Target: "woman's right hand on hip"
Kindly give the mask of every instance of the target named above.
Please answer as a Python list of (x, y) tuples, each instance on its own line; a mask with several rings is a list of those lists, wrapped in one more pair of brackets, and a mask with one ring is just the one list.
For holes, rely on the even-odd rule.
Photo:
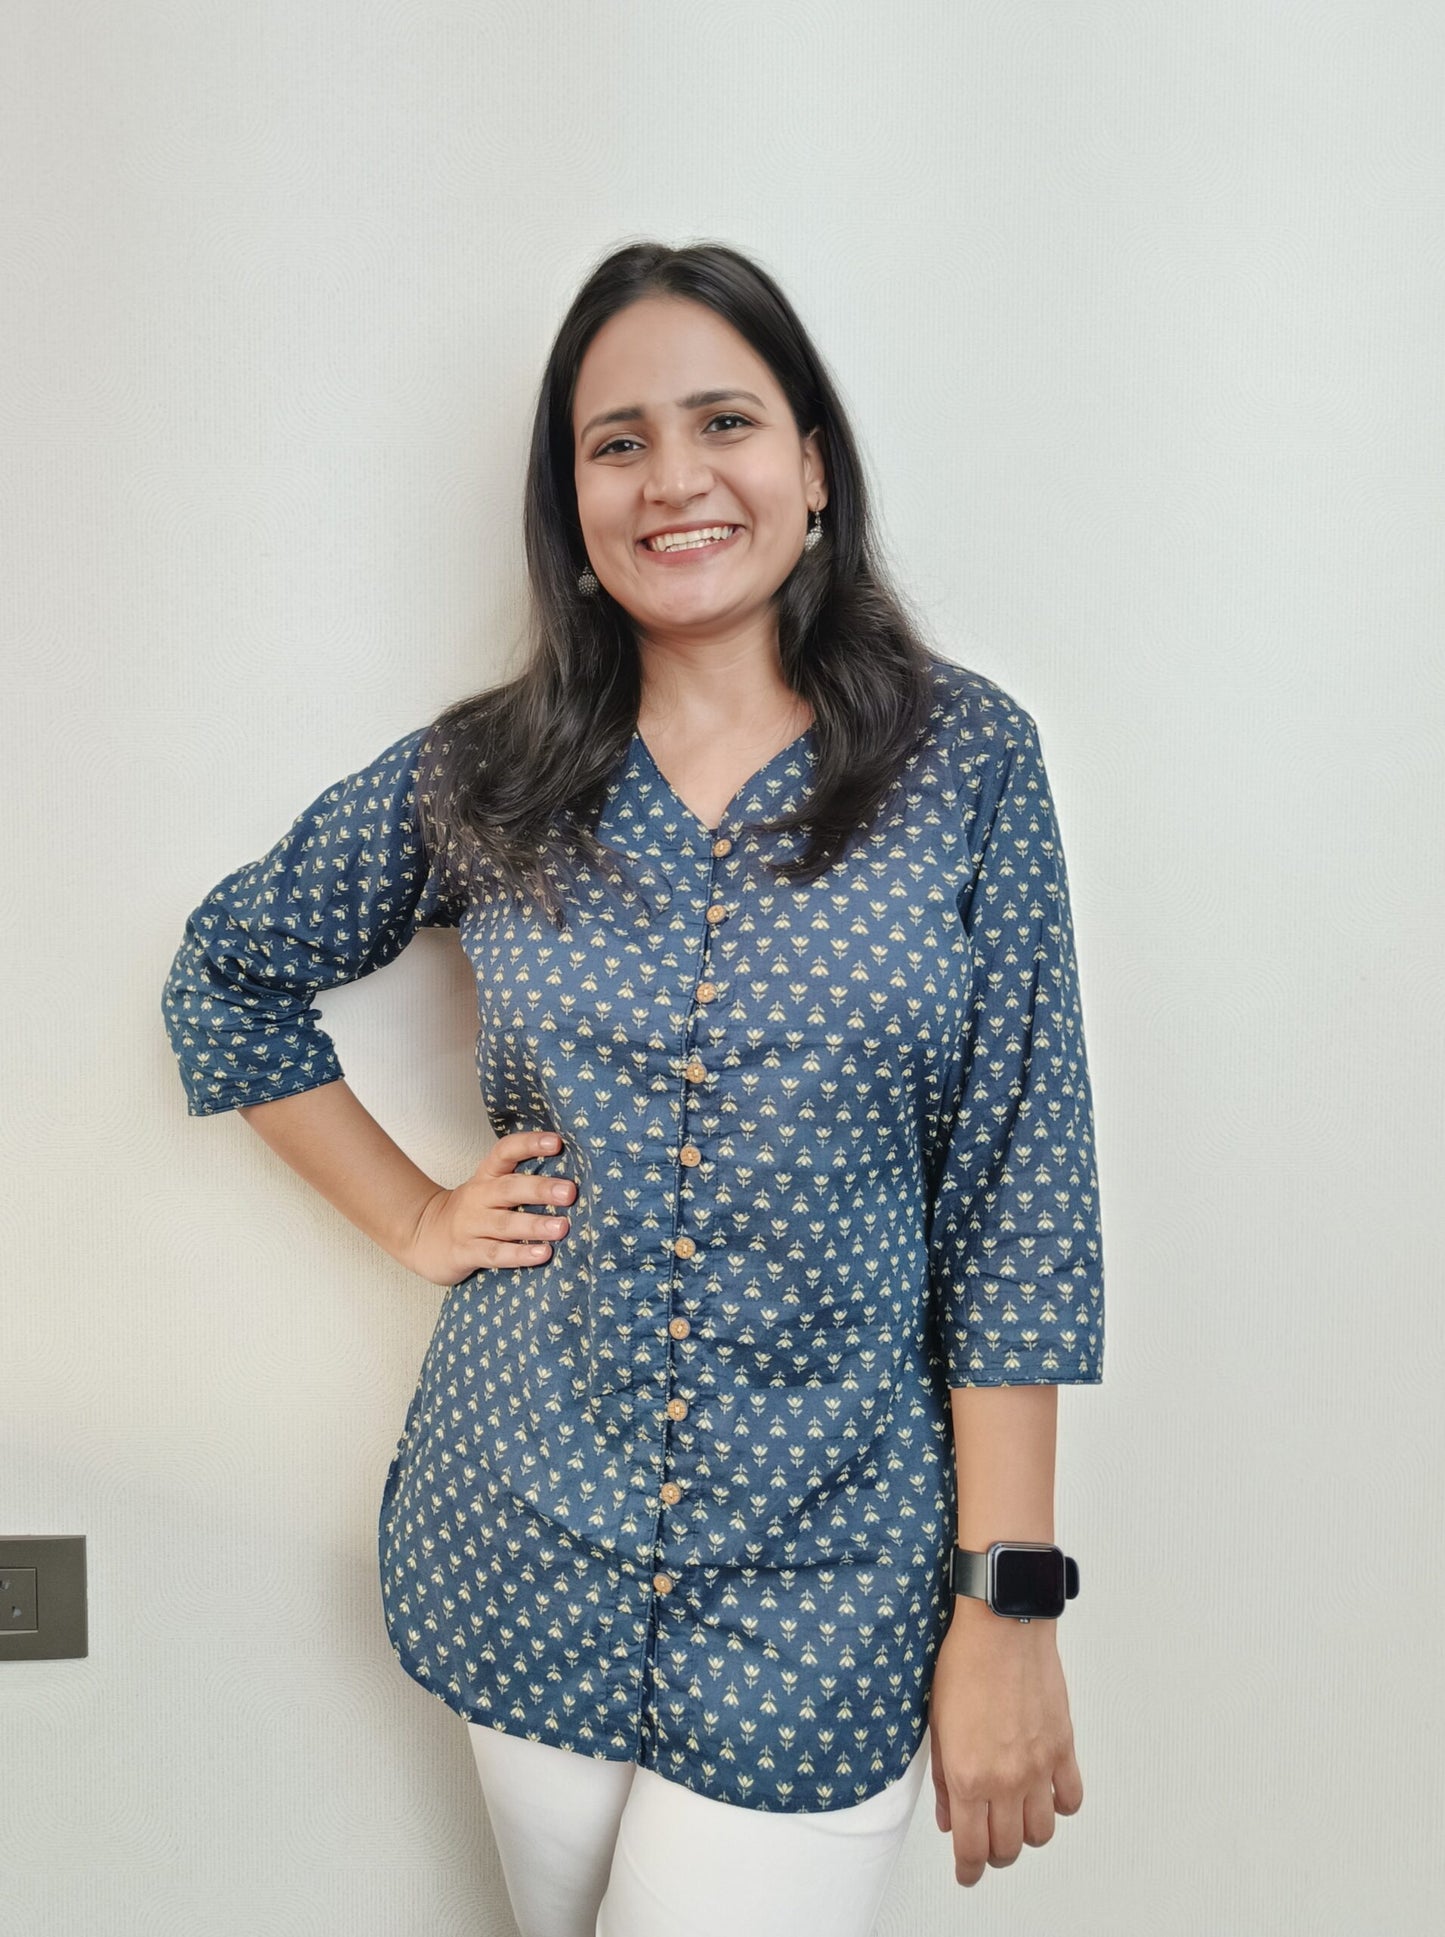
[[(555, 1133), (517, 1132), (503, 1136), (480, 1162), (471, 1177), (452, 1189), (440, 1189), (423, 1207), (404, 1263), (431, 1283), (450, 1287), (483, 1269), (501, 1269), (543, 1263), (552, 1255), (553, 1242), (570, 1231), (570, 1218), (559, 1214), (560, 1206), (572, 1204), (577, 1187), (573, 1180), (518, 1172), (516, 1166), (528, 1158), (555, 1155), (563, 1143)], [(515, 1206), (546, 1204), (549, 1213), (543, 1217)]]

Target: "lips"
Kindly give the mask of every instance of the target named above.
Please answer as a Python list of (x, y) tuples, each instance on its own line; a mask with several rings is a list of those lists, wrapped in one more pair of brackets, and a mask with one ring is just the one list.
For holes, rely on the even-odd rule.
[[(637, 547), (649, 560), (664, 563), (686, 559), (705, 559), (732, 545), (740, 536), (745, 527), (733, 526), (726, 537), (700, 544), (691, 543), (658, 550), (646, 539), (637, 541)], [(672, 531), (701, 530), (718, 529), (718, 524), (686, 528), (671, 528), (670, 532), (653, 535), (670, 536)]]

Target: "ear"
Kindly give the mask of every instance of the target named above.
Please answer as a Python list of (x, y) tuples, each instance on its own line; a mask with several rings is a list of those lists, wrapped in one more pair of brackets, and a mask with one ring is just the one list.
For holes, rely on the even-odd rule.
[(821, 429), (814, 427), (802, 441), (805, 487), (819, 486), (818, 499), (818, 508), (822, 509), (828, 502), (827, 472), (823, 454)]

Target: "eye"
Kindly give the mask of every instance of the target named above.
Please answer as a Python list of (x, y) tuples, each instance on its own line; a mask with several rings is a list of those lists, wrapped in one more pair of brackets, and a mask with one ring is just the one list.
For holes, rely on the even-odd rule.
[[(742, 413), (732, 412), (719, 413), (709, 420), (709, 426), (726, 420), (732, 423), (747, 426), (753, 421)], [(593, 453), (594, 457), (605, 456), (622, 445), (638, 441), (630, 437), (620, 436), (609, 441)]]

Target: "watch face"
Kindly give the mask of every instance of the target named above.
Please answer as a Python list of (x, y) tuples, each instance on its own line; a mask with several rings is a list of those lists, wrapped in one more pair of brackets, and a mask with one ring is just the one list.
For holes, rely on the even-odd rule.
[(1003, 1547), (993, 1554), (993, 1605), (999, 1614), (1014, 1617), (1053, 1618), (1062, 1614), (1066, 1605), (1064, 1555), (1058, 1547)]

